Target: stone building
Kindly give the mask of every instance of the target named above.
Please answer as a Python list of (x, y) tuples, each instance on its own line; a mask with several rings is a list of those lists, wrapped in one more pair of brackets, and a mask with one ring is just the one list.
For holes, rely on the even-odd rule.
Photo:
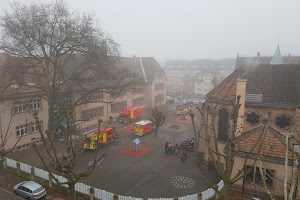
[[(284, 64), (285, 59), (281, 55), (278, 47), (273, 57), (270, 58), (268, 64), (245, 64), (240, 67), (236, 67), (235, 71), (206, 95), (207, 99), (211, 99), (205, 102), (204, 107), (210, 105), (210, 101), (216, 108), (216, 123), (217, 145), (221, 152), (226, 147), (227, 139), (227, 125), (230, 124), (230, 115), (232, 111), (233, 113), (231, 104), (240, 96), (240, 104), (236, 142), (238, 148), (235, 155), (234, 162), (233, 174), (235, 174), (243, 167), (246, 157), (251, 153), (254, 155), (259, 153), (264, 164), (262, 169), (267, 176), (266, 182), (271, 193), (276, 196), (283, 196), (283, 187), (277, 183), (284, 180), (285, 145), (284, 134), (287, 130), (291, 131), (293, 137), (289, 139), (290, 143), (289, 150), (290, 152), (298, 149), (299, 145), (295, 140), (299, 138), (297, 134), (300, 130), (300, 112), (299, 108), (300, 86), (300, 64)], [(257, 161), (252, 169), (250, 166), (254, 163), (255, 159), (251, 156), (246, 163), (247, 167), (252, 171), (233, 185), (237, 188), (250, 192), (255, 195), (259, 195), (263, 194), (262, 187), (262, 182)], [(266, 137), (263, 141), (261, 150), (255, 149), (251, 151), (256, 142), (264, 129)], [(204, 153), (205, 160), (209, 161), (208, 151), (207, 146), (203, 140), (200, 140), (200, 151)], [(293, 159), (289, 155), (288, 176), (288, 182), (291, 183), (291, 175)], [(205, 135), (204, 129), (202, 129), (200, 134)], [(241, 64), (238, 57), (237, 65)], [(260, 61), (265, 60), (260, 58)]]

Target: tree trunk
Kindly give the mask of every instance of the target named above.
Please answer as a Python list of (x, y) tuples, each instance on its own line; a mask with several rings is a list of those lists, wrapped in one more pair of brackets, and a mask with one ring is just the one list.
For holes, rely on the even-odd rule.
[(156, 125), (155, 128), (154, 137), (158, 136), (157, 135), (158, 130), (159, 126)]
[(10, 188), (12, 187), (12, 185), (10, 177), (8, 174), (8, 173), (4, 165), (4, 163), (3, 158), (0, 163), (0, 169), (3, 173), (5, 179), (7, 183), (7, 187)]
[(70, 183), (68, 184), (69, 188), (69, 196), (70, 200), (76, 200), (76, 196), (75, 185), (74, 183)]
[(226, 184), (224, 180), (224, 186), (222, 190), (221, 191), (220, 196), (222, 200), (229, 200), (230, 198), (229, 197), (231, 186), (232, 185), (228, 183)]

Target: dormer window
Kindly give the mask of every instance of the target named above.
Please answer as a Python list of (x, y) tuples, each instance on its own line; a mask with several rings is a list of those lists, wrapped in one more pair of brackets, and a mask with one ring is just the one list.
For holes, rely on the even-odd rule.
[(34, 87), (36, 85), (33, 83), (28, 83), (26, 84), (30, 87)]
[(11, 84), (11, 88), (14, 89), (18, 89), (19, 88), (19, 84)]

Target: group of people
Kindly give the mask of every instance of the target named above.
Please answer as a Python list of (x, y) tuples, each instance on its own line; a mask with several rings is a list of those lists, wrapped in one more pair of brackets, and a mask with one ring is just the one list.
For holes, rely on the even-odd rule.
[(174, 145), (167, 141), (165, 144), (165, 153), (168, 154), (173, 154), (177, 155), (181, 152), (183, 155), (187, 156), (187, 152), (192, 149), (193, 149), (195, 142), (194, 138), (190, 139), (188, 139), (180, 143), (178, 143)]

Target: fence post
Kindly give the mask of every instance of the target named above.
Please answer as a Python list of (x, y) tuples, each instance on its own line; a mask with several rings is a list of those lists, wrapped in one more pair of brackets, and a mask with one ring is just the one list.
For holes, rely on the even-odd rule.
[(6, 170), (7, 168), (7, 161), (6, 157), (2, 157), (3, 161), (3, 165)]
[(94, 191), (94, 187), (90, 187), (90, 200), (94, 200), (95, 192)]
[(114, 194), (113, 196), (113, 200), (118, 200), (119, 198), (118, 199), (118, 194)]
[(16, 163), (17, 169), (17, 175), (20, 175), (20, 163), (18, 162)]
[(35, 171), (33, 165), (31, 168), (31, 180), (34, 180), (35, 175)]
[(51, 175), (50, 174), (49, 172), (48, 176), (49, 174), (49, 188), (52, 188), (53, 182), (52, 183), (53, 180)]

